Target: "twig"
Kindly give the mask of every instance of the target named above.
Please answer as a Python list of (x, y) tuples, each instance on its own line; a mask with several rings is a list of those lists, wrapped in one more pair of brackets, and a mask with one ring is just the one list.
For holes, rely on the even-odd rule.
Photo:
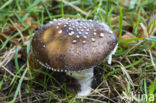
[(16, 75), (13, 73), (4, 66), (2, 65), (1, 67), (11, 75), (14, 76)]

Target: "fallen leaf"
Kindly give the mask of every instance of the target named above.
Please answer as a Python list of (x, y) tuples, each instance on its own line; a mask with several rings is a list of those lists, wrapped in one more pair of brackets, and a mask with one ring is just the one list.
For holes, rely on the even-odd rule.
[(23, 28), (24, 27), (20, 24), (18, 23), (14, 23), (10, 26), (8, 26), (7, 30), (10, 31), (12, 31), (18, 29), (21, 31)]
[(152, 52), (155, 57), (156, 55), (156, 49), (152, 49)]
[[(121, 37), (121, 41), (124, 41), (130, 39), (137, 38), (135, 36), (130, 33), (127, 33)], [(127, 43), (122, 43), (121, 46), (125, 48), (127, 48), (130, 44), (135, 43), (137, 42), (134, 40), (130, 41), (125, 42)]]

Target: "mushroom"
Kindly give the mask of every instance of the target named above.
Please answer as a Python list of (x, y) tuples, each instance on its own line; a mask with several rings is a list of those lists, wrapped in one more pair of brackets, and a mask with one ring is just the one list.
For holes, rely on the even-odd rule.
[(111, 64), (111, 59), (117, 48), (117, 40), (113, 33), (110, 29), (105, 23), (97, 21), (90, 20), (76, 19), (54, 19), (56, 20), (50, 22), (42, 27), (38, 30), (35, 33), (32, 40), (32, 49), (35, 56), (38, 62), (44, 67), (54, 71), (61, 72), (66, 72), (66, 74), (76, 79), (79, 83), (81, 87), (77, 94), (79, 96), (86, 96), (90, 94), (91, 90), (91, 86), (94, 74), (93, 71), (94, 67), (102, 62), (103, 62), (104, 59), (108, 58), (108, 63)]

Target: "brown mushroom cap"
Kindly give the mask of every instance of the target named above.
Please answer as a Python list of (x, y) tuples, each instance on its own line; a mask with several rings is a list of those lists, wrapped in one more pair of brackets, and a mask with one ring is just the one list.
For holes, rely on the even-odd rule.
[(47, 68), (57, 71), (79, 71), (96, 65), (102, 62), (110, 53), (114, 48), (116, 46), (117, 42), (116, 38), (113, 33), (106, 24), (101, 22), (89, 20), (73, 19), (58, 19), (43, 26), (43, 27), (36, 31), (32, 40), (32, 48), (35, 56), (41, 65), (42, 65)]

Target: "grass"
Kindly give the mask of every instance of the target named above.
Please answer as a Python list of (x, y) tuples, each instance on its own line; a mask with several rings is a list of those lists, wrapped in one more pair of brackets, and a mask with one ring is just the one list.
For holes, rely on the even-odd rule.
[[(0, 3), (0, 102), (30, 102), (34, 103), (38, 102), (59, 103), (63, 102), (70, 103), (104, 103), (102, 102), (115, 103), (131, 102), (138, 103), (155, 103), (156, 99), (156, 17), (156, 4), (155, 0), (85, 0), (44, 0), (46, 1), (38, 0), (1, 0)], [(87, 97), (78, 97), (74, 94), (69, 92), (66, 87), (67, 84), (56, 77), (64, 78), (63, 74), (58, 74), (54, 72), (36, 67), (32, 54), (31, 45), (31, 40), (35, 30), (52, 20), (59, 18), (69, 18), (80, 18), (97, 20), (104, 22), (109, 25), (118, 38), (119, 46), (117, 51), (113, 58), (112, 65), (109, 65), (105, 62), (99, 65), (95, 69), (95, 75), (101, 81), (91, 94)]]

